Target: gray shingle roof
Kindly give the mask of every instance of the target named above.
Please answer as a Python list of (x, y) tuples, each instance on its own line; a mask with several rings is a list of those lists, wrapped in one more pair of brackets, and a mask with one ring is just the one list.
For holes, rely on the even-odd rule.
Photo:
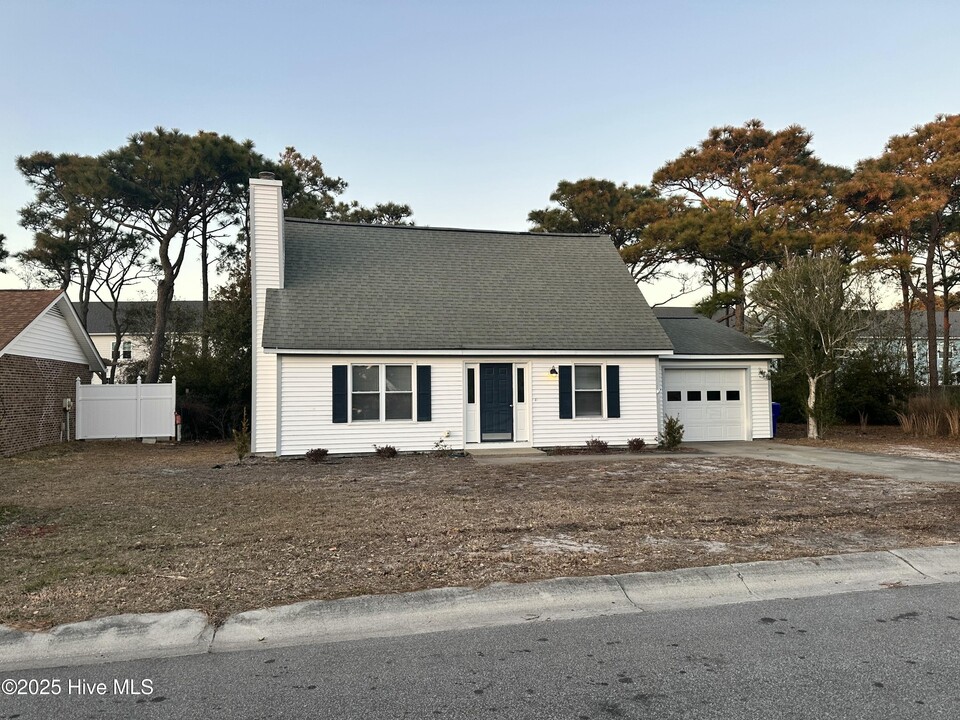
[[(130, 334), (152, 333), (155, 308), (155, 301), (121, 301), (118, 306), (120, 323), (126, 322), (125, 333)], [(86, 325), (89, 334), (114, 334), (112, 309), (109, 305), (93, 300), (89, 305)], [(200, 328), (199, 321), (202, 301), (173, 301), (170, 311), (171, 317), (175, 317), (185, 331), (199, 332)], [(73, 302), (74, 308), (80, 313), (80, 302)]]
[(665, 307), (654, 308), (654, 312), (670, 339), (677, 355), (753, 355), (772, 356), (778, 354), (776, 350), (767, 344), (754, 340), (746, 335), (700, 315), (692, 308)]
[(360, 225), (287, 219), (284, 226), (285, 258), (285, 288), (267, 290), (263, 346), (270, 348), (317, 350), (670, 350), (670, 343), (609, 239), (603, 236), (529, 234), (397, 226)]
[[(926, 338), (927, 319), (925, 311), (916, 311), (911, 313), (911, 329), (915, 340)], [(884, 312), (886, 322), (891, 330), (902, 337), (904, 329), (903, 310), (888, 310)], [(951, 329), (951, 338), (956, 337), (960, 332), (960, 311), (949, 311), (949, 318)], [(935, 311), (935, 321), (938, 337), (942, 339), (944, 335), (943, 326), (943, 311)]]

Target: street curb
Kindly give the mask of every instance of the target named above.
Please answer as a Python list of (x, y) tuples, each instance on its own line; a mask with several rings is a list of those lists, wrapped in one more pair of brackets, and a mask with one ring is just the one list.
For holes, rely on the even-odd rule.
[(19, 669), (89, 664), (150, 657), (181, 656), (208, 652), (214, 635), (214, 629), (205, 614), (195, 610), (181, 610), (167, 613), (127, 614), (62, 625), (45, 632), (18, 631), (0, 624), (0, 669)]
[(218, 630), (211, 651), (216, 652), (259, 646), (280, 646), (316, 642), (326, 643), (368, 637), (385, 637), (451, 630), (579, 618), (636, 611), (613, 576), (604, 575), (581, 578), (563, 578), (520, 584), (499, 583), (476, 590), (459, 587), (437, 589), (394, 595), (364, 596), (334, 601), (310, 601), (287, 606), (250, 611), (231, 616)]
[(47, 632), (22, 632), (0, 625), (0, 669), (26, 669), (307, 644), (324, 644), (342, 641), (636, 613), (960, 582), (960, 544), (943, 546), (723, 565), (669, 571), (554, 579), (521, 584), (500, 583), (476, 590), (454, 587), (391, 595), (362, 596), (330, 601), (311, 601), (235, 614), (216, 630), (204, 614), (192, 610), (140, 615), (124, 615), (59, 626)]

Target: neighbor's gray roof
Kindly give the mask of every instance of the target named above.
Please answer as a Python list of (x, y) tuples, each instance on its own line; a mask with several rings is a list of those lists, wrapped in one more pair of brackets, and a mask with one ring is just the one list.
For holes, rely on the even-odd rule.
[(757, 341), (738, 331), (700, 315), (692, 308), (668, 307), (656, 307), (654, 312), (670, 339), (677, 355), (751, 355), (774, 356), (779, 354), (775, 349), (764, 343)]
[[(152, 333), (156, 301), (121, 301), (118, 308), (121, 325), (130, 317), (123, 330), (127, 334)], [(91, 301), (88, 310), (86, 327), (89, 334), (113, 334), (114, 330), (111, 306), (97, 301)], [(184, 330), (198, 332), (200, 328), (199, 321), (202, 301), (172, 301), (169, 317), (179, 320)], [(79, 316), (80, 303), (75, 301), (73, 305)]]
[(285, 288), (267, 290), (263, 347), (308, 350), (669, 350), (672, 346), (607, 236), (531, 234), (399, 226), (358, 225), (316, 221), (286, 220), (284, 227), (285, 259)]
[[(925, 311), (913, 311), (911, 315), (911, 328), (915, 339), (926, 339), (926, 332), (927, 320)], [(885, 310), (883, 312), (892, 329), (902, 337), (903, 333), (904, 317), (902, 310)], [(960, 311), (949, 311), (949, 318), (951, 329), (951, 337), (955, 337), (958, 333), (958, 327), (960, 327)], [(943, 325), (943, 311), (939, 310), (935, 314), (935, 321), (938, 338), (943, 338), (944, 334)]]

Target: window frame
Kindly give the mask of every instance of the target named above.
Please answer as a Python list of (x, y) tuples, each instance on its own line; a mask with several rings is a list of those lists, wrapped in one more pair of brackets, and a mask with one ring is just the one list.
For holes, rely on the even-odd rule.
[[(384, 363), (382, 366), (382, 381), (381, 385), (382, 405), (382, 414), (384, 422), (406, 422), (415, 421), (416, 417), (416, 386), (415, 382), (416, 368), (415, 364), (393, 363)], [(410, 398), (410, 413), (409, 417), (401, 418), (387, 418), (387, 405), (386, 401), (388, 395), (398, 396), (407, 394)], [(409, 390), (389, 390), (387, 386), (387, 369), (391, 367), (404, 367), (408, 369), (409, 373)]]
[[(417, 422), (417, 364), (404, 362), (373, 363), (367, 362), (349, 363), (347, 376), (348, 382), (347, 392), (348, 400), (347, 416), (349, 424), (356, 423), (363, 425), (377, 423), (392, 423)], [(353, 386), (354, 378), (353, 369), (357, 367), (377, 367), (378, 391), (355, 391)], [(374, 419), (355, 419), (354, 414), (354, 394), (378, 396), (378, 417)], [(410, 375), (410, 390), (387, 391), (386, 374), (388, 367), (404, 367), (409, 369)], [(388, 395), (408, 395), (410, 399), (410, 417), (398, 418), (386, 418), (386, 400)]]
[[(606, 363), (573, 363), (571, 373), (571, 386), (573, 419), (592, 420), (607, 419), (607, 411)], [(600, 385), (599, 389), (593, 388), (578, 390), (577, 385), (577, 367), (594, 367), (599, 369), (600, 381)], [(581, 415), (578, 411), (578, 405), (577, 400), (578, 392), (583, 393), (600, 393), (600, 414)]]
[(118, 359), (128, 360), (132, 359), (132, 341), (128, 340), (123, 340), (120, 345), (120, 351), (117, 353), (117, 343), (114, 339), (111, 343), (111, 359), (116, 352)]

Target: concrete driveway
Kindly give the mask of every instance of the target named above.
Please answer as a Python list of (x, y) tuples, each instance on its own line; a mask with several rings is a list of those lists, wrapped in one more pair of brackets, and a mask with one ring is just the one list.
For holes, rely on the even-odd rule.
[(766, 441), (683, 443), (683, 447), (703, 454), (752, 458), (810, 466), (814, 466), (860, 474), (881, 475), (909, 481), (960, 483), (960, 463), (948, 460), (934, 460), (835, 450), (831, 449), (788, 445)]

